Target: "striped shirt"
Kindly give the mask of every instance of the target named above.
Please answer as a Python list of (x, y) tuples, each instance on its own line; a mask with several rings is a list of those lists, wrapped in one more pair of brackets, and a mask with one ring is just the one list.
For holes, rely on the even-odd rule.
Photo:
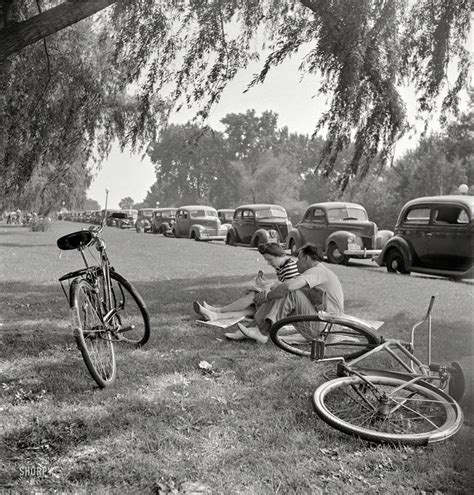
[(297, 268), (297, 264), (292, 258), (288, 258), (276, 271), (277, 277), (280, 282), (284, 282), (293, 278), (299, 275), (299, 272)]

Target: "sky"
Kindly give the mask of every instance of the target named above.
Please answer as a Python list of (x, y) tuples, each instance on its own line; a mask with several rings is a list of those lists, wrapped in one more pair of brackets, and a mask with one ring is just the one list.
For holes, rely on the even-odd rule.
[[(278, 127), (287, 126), (291, 132), (311, 135), (322, 112), (326, 105), (326, 98), (318, 94), (318, 81), (316, 77), (308, 74), (303, 75), (297, 71), (300, 60), (294, 57), (286, 61), (278, 67), (269, 71), (266, 81), (244, 93), (247, 86), (258, 67), (255, 63), (244, 72), (236, 76), (223, 92), (220, 102), (216, 105), (210, 116), (209, 125), (216, 130), (223, 130), (220, 120), (228, 113), (243, 113), (252, 108), (259, 115), (266, 110), (271, 110), (279, 115)], [(113, 146), (108, 159), (102, 163), (101, 169), (96, 175), (88, 191), (88, 197), (99, 202), (101, 207), (105, 207), (105, 189), (109, 189), (108, 208), (117, 208), (121, 198), (130, 197), (137, 203), (143, 201), (149, 189), (156, 179), (153, 165), (147, 156), (134, 155), (128, 150), (121, 152), (118, 146)], [(416, 146), (418, 139), (416, 131), (404, 137), (397, 143), (395, 153), (399, 156), (407, 150)], [(401, 92), (408, 102), (407, 106), (408, 118), (413, 123), (415, 116), (415, 95), (413, 90), (405, 89)], [(173, 115), (171, 119), (172, 123), (183, 124), (192, 119), (196, 110), (185, 110)]]
[[(257, 86), (243, 93), (257, 68), (256, 63), (243, 73), (237, 75), (224, 91), (220, 100), (210, 115), (209, 125), (217, 130), (223, 130), (220, 120), (229, 113), (243, 113), (254, 108), (258, 116), (265, 110), (271, 110), (279, 114), (278, 127), (288, 126), (290, 131), (305, 134), (312, 134), (324, 104), (324, 99), (317, 95), (318, 82), (315, 76), (305, 75), (303, 80), (297, 70), (299, 63), (296, 59), (290, 59), (275, 70), (270, 71), (265, 84)], [(121, 152), (118, 146), (114, 146), (109, 156), (94, 179), (88, 192), (88, 197), (97, 200), (103, 207), (105, 202), (105, 188), (109, 189), (109, 207), (118, 209), (118, 203), (125, 197), (130, 196), (137, 202), (143, 201), (149, 189), (156, 179), (153, 165), (149, 158), (131, 154), (129, 150)], [(170, 118), (172, 123), (183, 124), (193, 118), (195, 110), (179, 111)]]

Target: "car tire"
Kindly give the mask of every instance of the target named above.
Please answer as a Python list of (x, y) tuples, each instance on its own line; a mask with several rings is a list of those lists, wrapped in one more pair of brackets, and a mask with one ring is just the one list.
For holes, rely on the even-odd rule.
[(232, 246), (235, 246), (236, 242), (236, 237), (234, 232), (233, 231), (229, 231), (227, 234), (225, 243)]
[(337, 264), (347, 264), (349, 260), (349, 257), (343, 254), (339, 249), (336, 243), (332, 242), (328, 247), (327, 252), (327, 257), (330, 263)]
[(179, 237), (175, 228), (174, 230), (173, 228), (172, 233), (175, 238), (178, 238)]
[(143, 226), (142, 225), (138, 225), (136, 228), (137, 233), (144, 233), (145, 231)]
[(405, 262), (402, 253), (397, 249), (393, 249), (388, 252), (386, 259), (386, 263), (387, 271), (391, 273), (409, 274), (409, 271), (407, 270)]
[(290, 254), (293, 256), (297, 256), (298, 254), (298, 250), (296, 246), (296, 241), (293, 239), (291, 239), (289, 245)]

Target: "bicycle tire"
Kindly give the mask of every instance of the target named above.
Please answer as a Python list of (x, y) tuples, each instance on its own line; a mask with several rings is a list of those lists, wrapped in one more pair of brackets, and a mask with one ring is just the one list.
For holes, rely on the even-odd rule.
[[(353, 359), (360, 356), (381, 343), (382, 339), (372, 331), (361, 321), (355, 318), (342, 315), (332, 315), (324, 319), (317, 315), (297, 315), (285, 318), (274, 323), (270, 330), (270, 336), (273, 342), (281, 349), (292, 354), (304, 357), (312, 357), (312, 340), (318, 337), (324, 324), (328, 323), (337, 326), (332, 330), (322, 336), (325, 341), (323, 358), (336, 358)], [(298, 333), (302, 338), (297, 339), (291, 338)]]
[(116, 364), (112, 333), (105, 327), (100, 316), (101, 302), (91, 285), (84, 279), (77, 279), (72, 282), (70, 292), (72, 325), (76, 342), (89, 372), (101, 389), (111, 385), (116, 380)]
[(150, 318), (144, 301), (136, 288), (121, 275), (113, 270), (110, 271), (111, 280), (112, 302), (117, 312), (112, 323), (116, 328), (116, 333), (119, 342), (125, 342), (133, 345), (139, 347), (143, 345), (149, 340), (150, 334)]
[(444, 440), (455, 434), (463, 424), (463, 414), (457, 402), (441, 390), (425, 382), (409, 383), (411, 377), (390, 376), (390, 372), (379, 375), (374, 374), (363, 378), (356, 376), (340, 377), (320, 385), (313, 394), (313, 403), (318, 416), (330, 425), (340, 431), (372, 442), (411, 445), (423, 445)]

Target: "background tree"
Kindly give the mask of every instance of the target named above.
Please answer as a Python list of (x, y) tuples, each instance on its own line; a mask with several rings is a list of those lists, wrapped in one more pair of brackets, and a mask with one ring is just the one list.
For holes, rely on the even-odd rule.
[(93, 211), (100, 210), (101, 208), (100, 204), (95, 200), (87, 197), (84, 203), (84, 209)]
[(122, 209), (128, 209), (133, 208), (134, 202), (133, 198), (129, 197), (124, 197), (126, 198), (121, 199), (119, 203), (119, 208)]

